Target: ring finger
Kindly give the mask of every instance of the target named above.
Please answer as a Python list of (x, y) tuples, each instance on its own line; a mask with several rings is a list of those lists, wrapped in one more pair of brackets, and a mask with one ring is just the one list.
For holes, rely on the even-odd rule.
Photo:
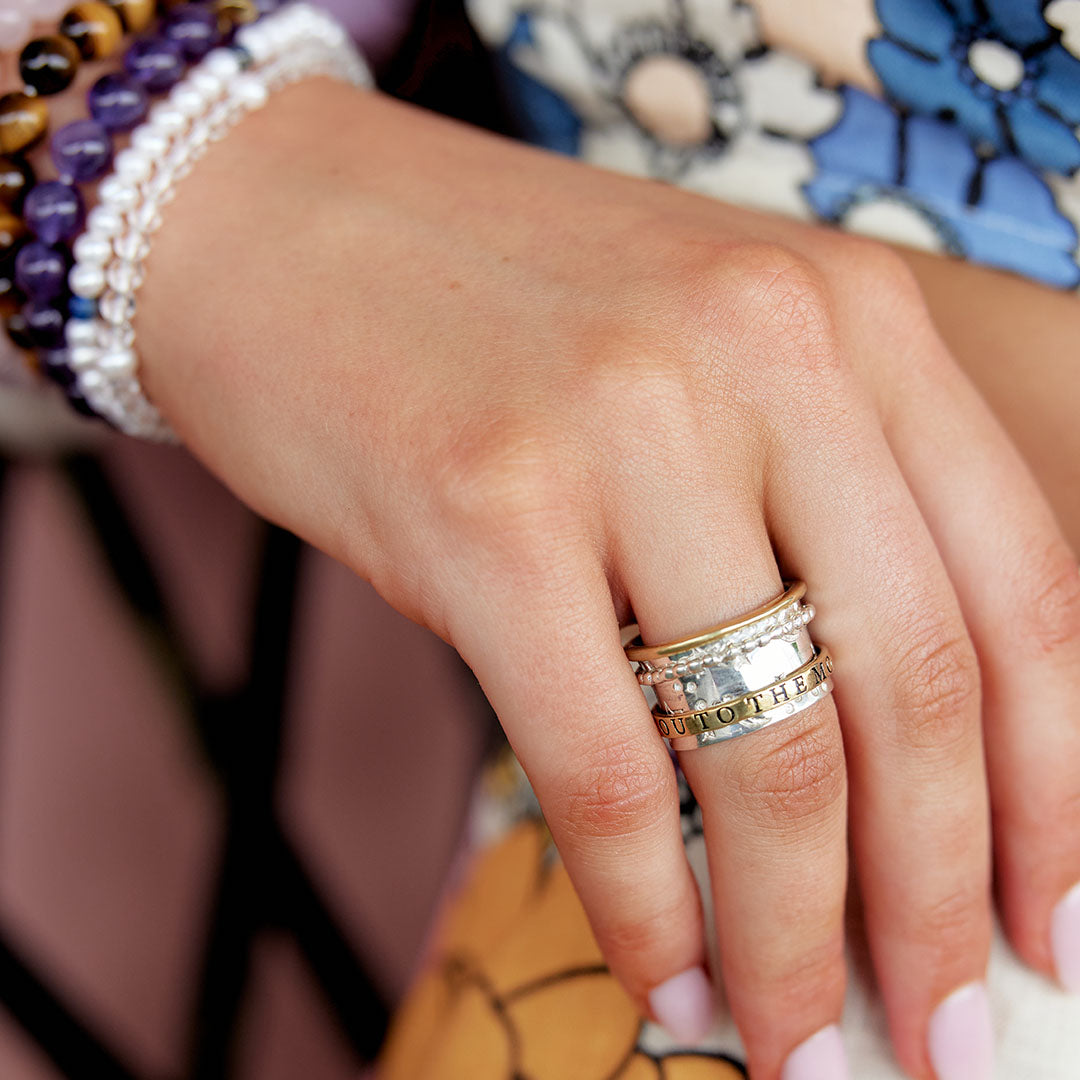
[[(681, 753), (680, 762), (701, 807), (726, 995), (747, 1050), (751, 1074), (756, 1078), (843, 1077), (847, 1073), (837, 1027), (844, 995), (843, 912), (846, 881), (846, 807), (843, 747), (834, 707), (828, 696), (771, 729), (717, 746)], [(751, 609), (779, 593), (781, 581), (762, 518), (759, 497), (746, 494), (732, 506), (730, 492), (741, 488), (716, 474), (681, 490), (678, 503), (661, 506), (653, 523), (646, 516), (633, 531), (623, 532), (617, 561), (645, 643), (678, 639)], [(676, 545), (655, 543), (656, 536), (679, 538)]]

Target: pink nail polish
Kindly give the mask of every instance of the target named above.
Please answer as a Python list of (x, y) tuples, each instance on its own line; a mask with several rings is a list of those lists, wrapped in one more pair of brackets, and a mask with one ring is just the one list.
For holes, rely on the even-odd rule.
[(836, 1025), (829, 1025), (815, 1033), (794, 1049), (788, 1057), (781, 1072), (781, 1080), (847, 1080), (849, 1075), (845, 1050), (839, 1029)]
[(1052, 913), (1051, 930), (1052, 953), (1058, 978), (1064, 988), (1074, 994), (1080, 994), (1080, 884), (1076, 884), (1058, 903)]
[(712, 988), (702, 967), (694, 967), (677, 974), (656, 987), (648, 995), (649, 1005), (657, 1020), (676, 1040), (689, 1045), (696, 1045), (706, 1035), (713, 1022), (713, 999)]
[(944, 999), (932, 1014), (929, 1022), (928, 1041), (929, 1056), (938, 1080), (993, 1080), (994, 1041), (988, 996), (983, 982), (973, 982), (958, 989)]

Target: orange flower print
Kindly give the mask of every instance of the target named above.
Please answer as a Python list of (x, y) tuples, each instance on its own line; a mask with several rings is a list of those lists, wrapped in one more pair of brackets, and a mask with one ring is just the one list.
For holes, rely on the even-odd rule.
[(480, 856), (460, 893), (445, 916), (428, 967), (408, 996), (395, 1021), (378, 1069), (381, 1080), (744, 1080), (746, 1073), (739, 1064), (722, 1056), (688, 1053), (654, 1056), (637, 1047), (643, 1020), (605, 965), (579, 901), (540, 821), (518, 824), (504, 839)]

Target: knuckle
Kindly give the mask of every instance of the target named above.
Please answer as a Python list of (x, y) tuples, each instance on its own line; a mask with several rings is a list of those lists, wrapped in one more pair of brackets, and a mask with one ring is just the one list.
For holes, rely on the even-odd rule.
[(915, 642), (900, 652), (894, 680), (899, 692), (901, 741), (907, 746), (917, 749), (946, 749), (968, 745), (978, 732), (981, 688), (979, 668), (974, 648), (965, 631), (937, 622), (924, 626)]
[(831, 715), (819, 705), (811, 707), (814, 718), (793, 732), (788, 731), (785, 738), (775, 746), (749, 759), (739, 776), (737, 791), (742, 803), (757, 817), (767, 822), (814, 819), (827, 812), (846, 796), (846, 776), (843, 749), (834, 723), (825, 721)]
[(849, 233), (838, 233), (828, 238), (831, 242), (827, 255), (836, 271), (844, 274), (858, 290), (857, 296), (869, 298), (879, 310), (894, 312), (926, 309), (923, 294), (917, 278), (906, 260), (892, 248), (879, 241)]
[(605, 956), (634, 958), (635, 966), (640, 965), (642, 959), (657, 954), (670, 941), (671, 927), (685, 925), (691, 914), (685, 905), (645, 912), (635, 917), (631, 916), (622, 905), (618, 905), (613, 912), (611, 918), (598, 924), (597, 929)]
[(834, 302), (826, 276), (816, 264), (798, 252), (779, 244), (755, 242), (716, 247), (706, 255), (706, 263), (691, 268), (694, 283), (689, 293), (689, 324), (705, 337), (709, 353), (737, 360), (760, 375), (761, 362), (782, 367), (787, 379), (800, 372), (811, 380), (838, 374), (845, 366), (835, 327)]
[(621, 325), (577, 345), (580, 361), (569, 376), (569, 384), (562, 388), (560, 400), (570, 402), (582, 430), (632, 455), (641, 455), (642, 432), (662, 426), (666, 434), (677, 434), (692, 413), (695, 396), (692, 370), (684, 351), (673, 340), (663, 341), (658, 333), (646, 330), (635, 332)]
[(842, 999), (846, 976), (843, 933), (834, 933), (821, 940), (813, 941), (812, 932), (793, 940), (789, 934), (778, 935), (774, 947), (756, 950), (746, 965), (734, 971), (740, 985), (752, 988), (755, 994), (781, 1007), (788, 1002), (802, 1008), (807, 1000), (824, 998), (831, 1000)]
[(551, 440), (538, 425), (521, 418), (510, 417), (494, 423), (473, 425), (458, 432), (450, 444), (442, 447), (430, 472), (429, 493), (442, 516), (467, 531), (498, 529), (503, 537), (517, 529), (530, 530), (557, 511), (559, 504), (556, 482), (561, 470), (556, 467)]
[(1023, 654), (1037, 659), (1070, 648), (1073, 653), (1080, 644), (1080, 567), (1071, 553), (1061, 543), (1054, 543), (1050, 548), (1022, 563), (1030, 569), (1030, 582), (1023, 590), (1015, 610), (1017, 646)]
[(943, 968), (954, 965), (969, 948), (975, 946), (985, 934), (989, 907), (988, 889), (981, 882), (977, 888), (965, 887), (939, 896), (927, 903), (911, 908), (909, 914), (911, 921), (908, 932), (915, 944), (931, 953), (937, 959), (930, 962), (935, 967)]
[(629, 744), (617, 743), (602, 746), (589, 756), (588, 762), (568, 780), (554, 800), (554, 809), (564, 831), (573, 839), (586, 840), (629, 836), (655, 826), (658, 816), (671, 811), (676, 804), (676, 788), (673, 768), (666, 757), (639, 751)]

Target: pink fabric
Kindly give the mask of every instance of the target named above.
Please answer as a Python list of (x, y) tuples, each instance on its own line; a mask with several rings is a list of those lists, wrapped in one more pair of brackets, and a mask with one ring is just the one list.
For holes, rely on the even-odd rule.
[(318, 4), (335, 16), (347, 27), (368, 59), (377, 64), (389, 58), (408, 28), (415, 6), (415, 0), (315, 0)]

